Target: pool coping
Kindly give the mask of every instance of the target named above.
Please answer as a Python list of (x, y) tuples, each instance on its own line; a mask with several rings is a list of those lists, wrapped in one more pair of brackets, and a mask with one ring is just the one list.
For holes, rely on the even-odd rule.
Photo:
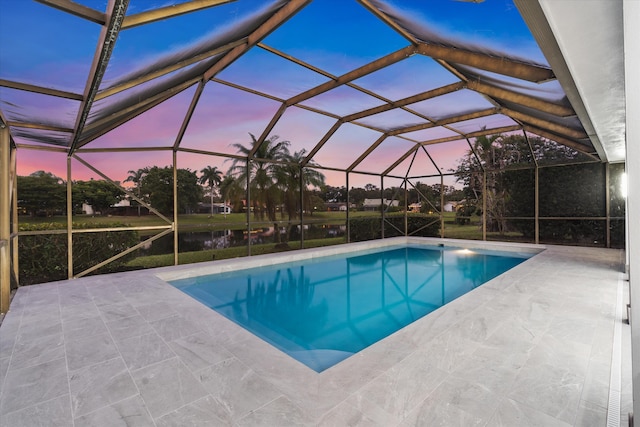
[(536, 254), (546, 249), (546, 245), (541, 245), (522, 243), (478, 241), (468, 240), (421, 237), (406, 237), (402, 236), (377, 240), (351, 243), (317, 248), (302, 249), (274, 254), (269, 254), (192, 264), (186, 264), (178, 266), (162, 267), (150, 270), (155, 276), (165, 281), (171, 281), (205, 275), (223, 273), (243, 269), (267, 266), (322, 257), (345, 254), (365, 250), (408, 244), (430, 245), (435, 246), (442, 245), (464, 249), (484, 249), (509, 252), (531, 253)]

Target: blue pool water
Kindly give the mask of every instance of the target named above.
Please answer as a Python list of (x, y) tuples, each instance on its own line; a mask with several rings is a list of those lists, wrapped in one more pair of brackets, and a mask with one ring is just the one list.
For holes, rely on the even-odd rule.
[(389, 248), (371, 252), (348, 254), (219, 274), (177, 280), (170, 283), (319, 373), (488, 281), (522, 262), (533, 254), (462, 250), (458, 248), (442, 247), (409, 246)]

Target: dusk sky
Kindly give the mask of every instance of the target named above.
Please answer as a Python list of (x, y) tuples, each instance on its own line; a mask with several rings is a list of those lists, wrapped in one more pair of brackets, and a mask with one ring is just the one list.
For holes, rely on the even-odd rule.
[[(279, 108), (282, 101), (331, 80), (326, 76), (301, 66), (256, 46), (214, 77), (225, 83), (242, 86), (272, 97), (265, 97), (214, 81), (207, 82), (179, 147), (235, 155), (234, 143), (250, 144), (250, 132), (258, 138)], [(99, 35), (100, 25), (30, 0), (0, 0), (0, 78), (83, 94)], [(266, 45), (337, 77), (411, 44), (356, 1), (336, 0), (315, 0), (261, 41)], [(523, 59), (533, 64), (547, 63), (511, 0), (489, 0), (479, 3), (450, 0), (399, 0), (379, 3), (396, 9), (422, 39), (437, 36), (433, 44), (445, 43)], [(102, 90), (181, 59), (184, 52), (206, 45), (243, 29), (242, 21), (274, 1), (241, 0), (121, 31), (101, 86)], [(351, 87), (341, 86), (302, 102), (302, 106), (327, 112), (330, 116), (294, 106), (288, 107), (270, 134), (291, 142), (290, 151), (311, 150), (340, 117), (381, 105), (383, 101)], [(195, 84), (157, 106), (87, 144), (84, 148), (172, 147), (196, 90)], [(351, 82), (392, 101), (461, 81), (430, 57), (415, 55)], [(382, 135), (366, 126), (389, 130), (423, 122), (419, 116), (397, 108), (353, 123), (344, 123), (313, 158), (318, 165), (341, 169), (347, 168)], [(0, 108), (7, 120), (15, 122), (36, 118), (38, 123), (73, 129), (81, 102), (0, 86)], [(127, 171), (153, 165), (164, 166), (172, 164), (171, 151), (130, 153), (78, 153), (80, 157), (115, 180), (124, 181)], [(414, 111), (436, 120), (463, 113), (492, 108), (492, 104), (478, 93), (465, 89), (409, 106)], [(437, 127), (401, 135), (418, 142), (486, 128), (513, 125), (513, 119), (498, 114), (453, 125), (449, 128)], [(18, 175), (26, 175), (41, 169), (66, 178), (66, 154), (19, 148), (18, 153)], [(354, 171), (381, 173), (416, 143), (393, 135), (376, 148)], [(179, 77), (180, 70), (95, 102), (87, 123), (101, 119), (118, 104), (153, 93), (153, 86)], [(440, 168), (446, 173), (469, 148), (465, 140), (426, 147)], [(178, 152), (178, 167), (199, 170), (206, 166), (216, 166), (225, 172), (231, 164), (226, 158)], [(552, 101), (564, 97), (556, 81), (541, 84), (514, 82), (504, 77), (504, 84)], [(31, 137), (13, 135), (18, 145), (45, 146), (38, 136), (66, 138), (65, 132), (31, 131)], [(128, 15), (175, 3), (180, 1), (130, 0)], [(438, 173), (425, 154), (421, 152), (408, 175), (417, 176)], [(351, 174), (349, 186), (380, 185), (380, 177)], [(73, 179), (100, 178), (94, 172), (73, 160)], [(344, 186), (345, 172), (324, 171), (329, 185)], [(76, 0), (82, 4), (104, 12), (106, 0)], [(405, 176), (411, 157), (394, 169), (393, 174)]]

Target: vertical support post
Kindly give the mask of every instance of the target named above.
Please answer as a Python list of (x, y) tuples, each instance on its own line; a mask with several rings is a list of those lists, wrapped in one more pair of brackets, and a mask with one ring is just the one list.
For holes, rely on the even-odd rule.
[(384, 179), (382, 175), (381, 174), (380, 180), (381, 178), (381, 187), (380, 191), (381, 199), (381, 238), (384, 239), (385, 235), (384, 231), (385, 225), (385, 214), (384, 193)]
[(11, 266), (10, 247), (9, 242), (11, 233), (10, 226), (10, 148), (10, 136), (8, 127), (2, 122), (0, 122), (0, 313), (7, 313), (9, 309), (11, 282)]
[(174, 265), (178, 265), (179, 261), (179, 246), (178, 248), (179, 239), (178, 208), (178, 184), (177, 161), (177, 151), (173, 149), (173, 219), (174, 241), (173, 249), (174, 255)]
[(487, 172), (483, 170), (483, 189), (482, 193), (483, 197), (482, 204), (483, 208), (482, 223), (482, 237), (483, 241), (487, 241), (487, 210), (486, 212), (487, 204)]
[(444, 175), (440, 172), (441, 194), (440, 214), (441, 228), (441, 238), (444, 238)]
[(346, 187), (347, 191), (346, 196), (346, 234), (347, 234), (346, 238), (346, 242), (350, 244), (350, 196), (349, 177), (349, 173), (347, 170), (346, 175)]
[(73, 214), (72, 191), (72, 156), (67, 156), (67, 171), (66, 194), (67, 225), (68, 267), (68, 279), (72, 279), (74, 277), (73, 254)]
[(11, 250), (12, 258), (13, 273), (16, 283), (19, 287), (19, 252), (18, 231), (19, 233), (18, 210), (17, 183), (17, 149), (13, 147), (10, 154), (11, 158), (11, 172), (13, 180), (12, 183), (12, 194), (11, 198), (12, 202), (12, 217), (13, 221), (12, 226)]
[(408, 236), (408, 199), (407, 184), (407, 180), (405, 177), (404, 182), (404, 225), (405, 237)]
[(605, 192), (606, 228), (606, 247), (611, 249), (611, 232), (610, 203), (610, 164), (608, 161), (605, 165)]
[(304, 167), (300, 167), (299, 176), (299, 186), (300, 190), (299, 194), (300, 210), (300, 248), (301, 250), (304, 246), (304, 200)]
[(247, 237), (247, 256), (251, 256), (251, 193), (250, 188), (251, 176), (250, 169), (250, 160), (251, 159), (247, 158), (246, 163), (246, 205)]
[(534, 191), (535, 195), (534, 197), (534, 201), (535, 207), (534, 205), (535, 227), (535, 244), (539, 244), (539, 167), (536, 163), (535, 170)]

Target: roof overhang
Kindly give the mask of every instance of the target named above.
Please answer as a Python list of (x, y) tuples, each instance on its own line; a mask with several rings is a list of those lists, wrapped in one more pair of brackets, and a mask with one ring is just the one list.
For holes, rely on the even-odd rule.
[(583, 125), (592, 143), (603, 161), (620, 162), (625, 160), (625, 97), (624, 74), (623, 11), (623, 2), (604, 0), (575, 1), (571, 0), (514, 0), (520, 12), (549, 62)]

